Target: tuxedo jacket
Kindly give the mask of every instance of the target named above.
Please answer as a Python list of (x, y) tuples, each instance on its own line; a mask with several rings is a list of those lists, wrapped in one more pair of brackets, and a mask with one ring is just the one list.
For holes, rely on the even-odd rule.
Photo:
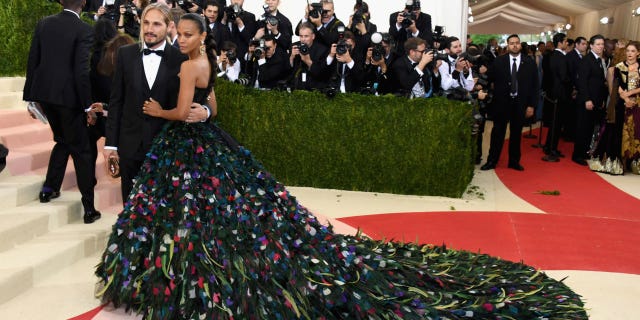
[(549, 63), (550, 67), (550, 81), (552, 86), (547, 93), (553, 99), (557, 99), (561, 102), (567, 102), (571, 100), (571, 96), (573, 84), (569, 71), (568, 59), (566, 55), (556, 50), (554, 50), (549, 57), (550, 61)]
[(602, 108), (608, 93), (605, 77), (605, 70), (598, 63), (593, 53), (589, 52), (582, 60), (578, 67), (578, 77), (577, 81), (578, 87), (578, 100), (583, 106), (586, 101), (592, 101), (596, 108)]
[(279, 11), (275, 16), (278, 20), (278, 29), (279, 35), (276, 40), (278, 47), (283, 49), (285, 51), (289, 51), (291, 47), (292, 41), (293, 29), (290, 20)]
[(327, 65), (326, 60), (329, 50), (328, 48), (317, 41), (314, 41), (313, 45), (309, 48), (309, 54), (313, 62), (310, 68), (303, 62), (301, 60), (300, 56), (295, 57), (293, 65), (293, 72), (291, 75), (291, 87), (295, 89), (306, 89), (304, 90), (321, 89), (327, 87), (331, 73)]
[(173, 109), (176, 105), (180, 82), (178, 75), (182, 62), (187, 59), (179, 50), (169, 44), (165, 45), (165, 53), (161, 60), (156, 78), (152, 88), (147, 84), (142, 58), (143, 54), (138, 43), (120, 47), (117, 54), (117, 63), (113, 78), (106, 128), (106, 137), (105, 146), (117, 147), (119, 155), (130, 159), (143, 160), (146, 153), (150, 148), (153, 139), (160, 130), (166, 121), (163, 119), (143, 114), (142, 109), (143, 103), (150, 98), (154, 99), (165, 109)]
[(279, 45), (278, 45), (274, 54), (271, 58), (267, 58), (265, 63), (258, 66), (259, 72), (257, 73), (260, 86), (260, 88), (266, 88), (270, 89), (277, 86), (279, 81), (286, 80), (290, 73), (289, 58), (285, 51), (281, 49)]
[(223, 25), (219, 22), (215, 22), (213, 28), (210, 27), (211, 23), (207, 27), (212, 34), (213, 39), (215, 40), (217, 53), (219, 54), (221, 49), (222, 48), (225, 41), (230, 41), (231, 39), (231, 35), (229, 29), (225, 26)]
[[(399, 12), (395, 12), (390, 15), (389, 20), (389, 34), (395, 39), (397, 52), (400, 54), (404, 53), (404, 43), (408, 38), (412, 36), (402, 27), (399, 31), (396, 27), (396, 23)], [(416, 27), (419, 31), (418, 37), (423, 39), (427, 41), (428, 47), (432, 47), (433, 42), (433, 38), (431, 16), (421, 11), (420, 15), (416, 21)]]
[(567, 53), (568, 71), (574, 88), (577, 88), (577, 79), (578, 67), (583, 57), (574, 49)]
[[(510, 54), (507, 54), (496, 57), (488, 72), (489, 81), (493, 83), (494, 87), (493, 103), (491, 112), (494, 119), (504, 119), (510, 115), (512, 110), (508, 110), (511, 106), (511, 72), (512, 58)], [(537, 69), (534, 60), (526, 55), (521, 53), (521, 58), (517, 73), (518, 89), (517, 95), (518, 109), (516, 114), (525, 116), (526, 107), (537, 107), (539, 96), (539, 86)]]
[(229, 27), (231, 40), (237, 45), (237, 56), (241, 61), (245, 61), (245, 55), (248, 51), (248, 47), (251, 39), (252, 39), (256, 32), (256, 19), (254, 14), (247, 11), (243, 11), (239, 16), (244, 23), (244, 27), (242, 31), (240, 31), (236, 23), (231, 21), (227, 21), (227, 27)]
[(353, 62), (354, 60), (353, 68), (349, 68), (346, 64), (337, 60), (336, 56), (330, 65), (328, 65), (329, 70), (331, 70), (332, 76), (330, 79), (330, 83), (336, 88), (340, 88), (343, 76), (345, 83), (345, 89), (347, 93), (355, 92), (359, 92), (362, 87), (364, 76), (364, 65), (361, 59), (354, 56), (352, 56)]
[(411, 93), (413, 88), (418, 81), (422, 79), (425, 87), (425, 92), (427, 92), (431, 89), (436, 90), (440, 84), (440, 78), (435, 76), (429, 69), (429, 65), (424, 69), (422, 77), (416, 70), (411, 61), (406, 55), (395, 60), (391, 67), (392, 73), (391, 80), (395, 85), (395, 92), (408, 97)]
[(46, 17), (38, 22), (32, 40), (28, 59), (25, 85), (23, 91), (23, 100), (56, 105), (75, 109), (82, 111), (91, 104), (90, 65), (90, 50), (93, 45), (93, 31), (91, 27), (79, 19), (73, 12), (63, 11), (58, 14)]

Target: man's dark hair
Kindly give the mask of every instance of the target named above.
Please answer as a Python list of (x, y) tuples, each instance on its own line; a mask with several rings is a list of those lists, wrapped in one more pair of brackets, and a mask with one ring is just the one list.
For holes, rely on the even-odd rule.
[(75, 10), (82, 9), (83, 5), (83, 0), (66, 0), (61, 2), (64, 8), (67, 9)]
[(600, 39), (604, 41), (605, 40), (604, 36), (600, 35), (601, 34), (597, 34), (593, 36), (589, 39), (589, 44), (592, 45), (596, 42), (595, 41)]
[(587, 38), (580, 36), (575, 39), (575, 43), (579, 43), (583, 41), (586, 41), (586, 39)]
[(426, 41), (423, 39), (415, 37), (412, 37), (405, 41), (404, 46), (405, 51), (408, 55), (410, 50), (416, 50), (419, 45), (424, 44), (426, 45)]
[(574, 40), (570, 38), (567, 39), (568, 45), (573, 45), (574, 44)]
[(460, 39), (454, 36), (450, 36), (452, 37), (447, 37), (446, 41), (446, 45), (445, 48), (450, 49), (453, 42), (458, 41)]
[(519, 39), (519, 36), (516, 34), (513, 34), (509, 35), (507, 39), (507, 44), (511, 38), (515, 38), (514, 37)]
[(566, 34), (562, 33), (558, 33), (554, 35), (552, 39), (554, 47), (554, 48), (558, 48), (559, 43), (562, 43), (566, 38)]

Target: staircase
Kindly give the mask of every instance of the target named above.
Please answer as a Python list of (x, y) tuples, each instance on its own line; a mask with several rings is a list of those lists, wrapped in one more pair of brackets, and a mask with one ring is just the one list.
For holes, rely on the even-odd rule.
[[(26, 104), (22, 100), (22, 90), (25, 78), (16, 78), (0, 78), (0, 142), (10, 149), (6, 168), (0, 175), (0, 306), (56, 274), (56, 272), (87, 257), (94, 256), (103, 249), (112, 225), (121, 206), (120, 183), (106, 174), (104, 161), (100, 155), (96, 165), (96, 175), (98, 183), (95, 189), (96, 208), (102, 212), (102, 218), (93, 224), (85, 225), (81, 219), (83, 210), (80, 201), (80, 194), (76, 186), (75, 170), (70, 158), (61, 192), (61, 197), (44, 204), (39, 202), (38, 195), (45, 176), (50, 152), (54, 144), (49, 126), (31, 118), (26, 110)], [(102, 150), (102, 139), (98, 148)]]

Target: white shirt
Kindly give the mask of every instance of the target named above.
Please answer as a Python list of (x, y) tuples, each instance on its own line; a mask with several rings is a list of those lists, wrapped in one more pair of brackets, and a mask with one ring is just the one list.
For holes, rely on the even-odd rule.
[[(153, 54), (144, 55), (144, 53), (142, 57), (143, 63), (145, 76), (148, 84), (149, 84), (149, 88), (153, 88), (153, 87), (158, 71), (162, 58), (161, 56), (151, 53)], [(166, 41), (161, 46), (152, 50), (165, 50), (167, 45)], [(146, 44), (143, 43), (143, 49), (147, 48)]]
[(474, 82), (471, 70), (465, 79), (462, 72), (460, 74), (460, 78), (455, 80), (452, 76), (453, 71), (455, 70), (455, 66), (456, 60), (449, 56), (447, 61), (442, 63), (438, 69), (441, 76), (441, 86), (443, 90), (448, 90), (454, 88), (462, 87), (468, 91), (472, 91), (474, 86)]

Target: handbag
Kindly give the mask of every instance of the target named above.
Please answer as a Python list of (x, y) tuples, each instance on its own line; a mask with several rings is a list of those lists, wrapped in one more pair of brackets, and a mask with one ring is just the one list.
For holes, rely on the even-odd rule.
[(120, 177), (119, 159), (115, 157), (110, 157), (108, 160), (108, 165), (107, 167), (109, 175), (113, 178), (117, 178)]

